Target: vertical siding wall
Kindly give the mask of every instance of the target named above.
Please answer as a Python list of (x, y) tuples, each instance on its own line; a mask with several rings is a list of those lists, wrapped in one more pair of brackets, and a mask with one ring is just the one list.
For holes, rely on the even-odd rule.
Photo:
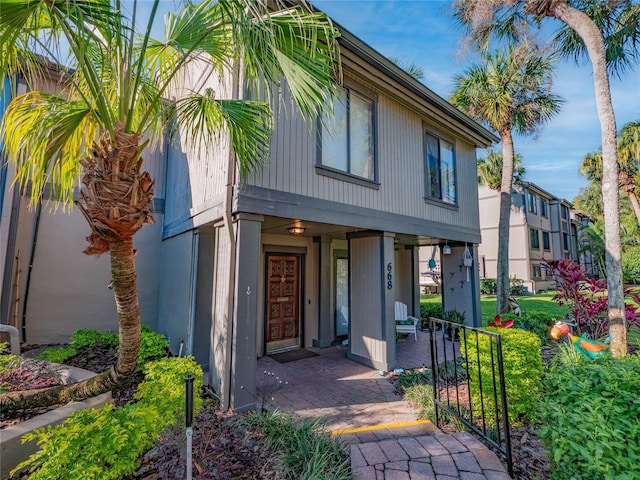
[[(198, 142), (194, 143), (189, 142), (191, 132), (181, 127), (168, 151), (167, 172), (167, 204), (165, 224), (169, 226), (195, 217), (215, 207), (221, 202), (227, 180), (227, 167), (230, 150), (227, 134), (216, 138), (208, 139), (211, 143), (207, 145)], [(186, 68), (182, 78), (177, 79), (170, 94), (181, 99), (193, 90), (202, 92), (209, 88), (214, 90), (218, 99), (228, 99), (233, 97), (230, 75), (222, 78), (216, 73), (200, 67), (195, 63)], [(193, 226), (205, 224), (217, 218), (194, 218)]]
[[(475, 148), (450, 132), (442, 129), (383, 93), (378, 91), (376, 119), (377, 154), (380, 186), (379, 190), (327, 177), (316, 173), (316, 127), (304, 125), (299, 115), (291, 115), (292, 108), (280, 109), (272, 142), (270, 158), (260, 173), (250, 178), (248, 184), (347, 204), (470, 228), (478, 228), (477, 181)], [(424, 202), (424, 124), (428, 130), (456, 143), (456, 173), (459, 210), (442, 207)]]

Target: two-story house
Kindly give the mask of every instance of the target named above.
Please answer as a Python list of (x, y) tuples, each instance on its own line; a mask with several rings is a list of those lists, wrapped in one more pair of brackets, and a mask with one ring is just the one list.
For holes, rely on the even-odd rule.
[[(223, 137), (210, 157), (178, 145), (146, 160), (158, 181), (157, 224), (140, 235), (137, 263), (144, 321), (168, 336), (173, 353), (193, 354), (209, 373), (209, 382), (220, 395), (223, 405), (239, 409), (253, 406), (257, 357), (274, 352), (309, 346), (323, 347), (348, 339), (348, 358), (385, 371), (396, 366), (394, 301), (406, 303), (410, 314), (419, 315), (419, 246), (432, 245), (447, 247), (440, 260), (444, 308), (465, 311), (468, 323), (478, 325), (480, 314), (477, 269), (463, 267), (465, 251), (477, 259), (477, 246), (480, 240), (476, 162), (476, 150), (497, 142), (498, 138), (343, 28), (340, 42), (344, 78), (330, 116), (309, 127), (289, 104), (279, 109), (269, 157), (260, 171), (241, 182), (228, 144)], [(44, 207), (39, 214), (40, 227), (33, 228), (35, 213), (23, 213), (30, 226), (14, 231), (22, 238), (6, 256), (14, 256), (17, 245), (36, 244), (30, 286), (20, 285), (30, 298), (24, 321), (26, 330), (39, 339), (47, 321), (57, 333), (70, 334), (79, 324), (97, 327), (93, 314), (104, 320), (105, 311), (85, 313), (83, 305), (109, 312), (108, 267), (81, 256), (81, 246), (63, 245), (65, 237), (81, 243), (87, 231), (78, 212), (55, 219)], [(243, 93), (226, 79), (213, 78), (205, 85), (230, 98)], [(24, 303), (24, 296), (7, 296), (7, 305)], [(13, 285), (16, 270), (15, 264), (4, 285)], [(67, 277), (71, 283), (54, 280)]]
[[(530, 182), (526, 182), (522, 185), (514, 187), (512, 195), (512, 205), (510, 221), (509, 252), (509, 276), (522, 280), (527, 291), (533, 293), (556, 288), (555, 279), (550, 276), (541, 263), (547, 260), (569, 258), (584, 265), (588, 273), (592, 275), (592, 269), (588, 264), (588, 255), (579, 254), (579, 243), (578, 232), (588, 220), (585, 216), (575, 210), (570, 202), (559, 198)], [(479, 188), (480, 218), (482, 234), (482, 242), (479, 248), (480, 278), (497, 278), (497, 258), (499, 211), (499, 193), (482, 184)]]

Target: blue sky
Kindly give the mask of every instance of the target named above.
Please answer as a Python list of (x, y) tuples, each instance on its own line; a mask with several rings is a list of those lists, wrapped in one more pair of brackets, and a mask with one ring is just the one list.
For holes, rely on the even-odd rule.
[[(450, 1), (430, 0), (318, 0), (311, 2), (342, 26), (387, 57), (396, 57), (407, 63), (414, 63), (423, 67), (425, 76), (421, 82), (446, 99), (452, 93), (454, 75), (463, 73), (474, 61), (473, 57), (461, 53), (462, 34), (451, 20), (447, 12)], [(526, 171), (526, 179), (538, 185), (556, 196), (572, 200), (586, 183), (578, 172), (579, 163), (586, 153), (597, 150), (601, 144), (599, 122), (597, 118), (590, 65), (575, 65), (572, 61), (557, 65), (553, 91), (566, 100), (561, 113), (543, 127), (535, 138), (515, 137), (516, 152), (522, 155)], [(640, 119), (640, 65), (634, 71), (628, 72), (621, 80), (611, 79), (611, 88), (618, 129), (631, 120)]]

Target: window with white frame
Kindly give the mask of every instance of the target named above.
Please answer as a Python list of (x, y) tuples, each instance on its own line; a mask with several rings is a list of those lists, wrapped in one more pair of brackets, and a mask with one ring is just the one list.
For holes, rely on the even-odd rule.
[(376, 173), (374, 139), (374, 100), (350, 88), (340, 88), (333, 102), (332, 110), (328, 109), (322, 113), (320, 165), (324, 167), (368, 180), (375, 181)]
[(550, 235), (548, 231), (544, 231), (542, 232), (543, 244), (543, 249), (546, 250), (550, 250)]
[(440, 200), (447, 203), (454, 204), (457, 202), (455, 161), (455, 150), (453, 144), (430, 133), (425, 133), (425, 140), (426, 144), (425, 149), (425, 184), (425, 197)]

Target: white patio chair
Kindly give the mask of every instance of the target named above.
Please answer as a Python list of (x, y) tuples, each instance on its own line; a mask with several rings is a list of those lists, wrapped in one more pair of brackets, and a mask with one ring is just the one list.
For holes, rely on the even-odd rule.
[(412, 316), (407, 316), (407, 308), (406, 304), (399, 302), (395, 302), (395, 322), (396, 332), (400, 334), (414, 334), (414, 341), (417, 341), (417, 327), (419, 319)]

